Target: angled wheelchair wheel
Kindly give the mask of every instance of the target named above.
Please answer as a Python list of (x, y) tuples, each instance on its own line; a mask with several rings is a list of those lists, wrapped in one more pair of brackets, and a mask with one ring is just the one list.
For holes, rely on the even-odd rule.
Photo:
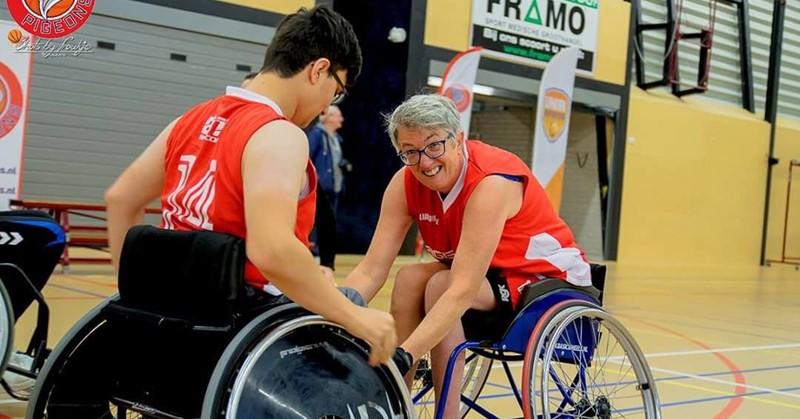
[(5, 371), (13, 349), (14, 333), (14, 328), (15, 324), (13, 308), (11, 302), (10, 296), (2, 281), (0, 279), (0, 378)]
[(595, 418), (602, 419), (640, 417), (660, 419), (660, 406), (654, 380), (646, 359), (630, 333), (621, 323), (597, 305), (583, 301), (567, 301), (556, 305), (543, 315), (535, 328), (527, 350), (523, 371), (523, 411), (526, 419), (575, 418)]
[[(411, 389), (412, 399), (418, 419), (434, 419), (436, 405), (429, 353), (420, 360)], [(461, 397), (474, 402), (479, 396), (490, 374), (493, 360), (468, 350), (466, 352), (465, 365), (461, 387)], [(459, 417), (464, 418), (471, 409), (467, 404), (462, 402), (460, 406)]]
[[(309, 314), (290, 316), (272, 310), (254, 319), (236, 336), (223, 354), (211, 378), (204, 402), (202, 418), (248, 419), (258, 417), (281, 418), (347, 419), (355, 417), (413, 418), (412, 407), (399, 372), (394, 365), (375, 368), (368, 365), (369, 349), (367, 345), (351, 336), (341, 327), (318, 316)], [(284, 318), (275, 322), (276, 314)]]
[(112, 399), (110, 392), (112, 386), (106, 372), (112, 368), (110, 360), (114, 345), (109, 345), (112, 332), (100, 314), (103, 303), (91, 310), (73, 326), (49, 355), (39, 375), (27, 407), (26, 417), (31, 418), (63, 419), (82, 418), (86, 419), (127, 417), (124, 413), (124, 409), (118, 409)]

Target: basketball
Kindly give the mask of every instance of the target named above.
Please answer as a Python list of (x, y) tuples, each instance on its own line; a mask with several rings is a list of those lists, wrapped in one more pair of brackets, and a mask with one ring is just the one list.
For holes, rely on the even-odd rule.
[(13, 44), (17, 44), (22, 39), (22, 35), (21, 31), (17, 29), (12, 29), (14, 30), (9, 31), (7, 39)]

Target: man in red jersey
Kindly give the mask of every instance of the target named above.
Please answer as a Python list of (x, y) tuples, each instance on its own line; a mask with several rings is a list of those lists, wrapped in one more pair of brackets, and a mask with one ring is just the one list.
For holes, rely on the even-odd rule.
[[(264, 66), (245, 88), (229, 86), (225, 94), (197, 105), (169, 124), (106, 192), (109, 243), (115, 270), (126, 233), (132, 225), (142, 222), (143, 208), (160, 196), (162, 208), (161, 228), (177, 230), (209, 230), (231, 234), (246, 239), (245, 279), (248, 285), (278, 301), (289, 299), (310, 310), (340, 324), (354, 335), (371, 343), (371, 365), (387, 362), (396, 348), (394, 319), (387, 313), (354, 304), (323, 276), (308, 247), (308, 236), (314, 221), (316, 190), (316, 172), (309, 158), (308, 141), (302, 129), (332, 103), (339, 103), (346, 93), (345, 80), (350, 86), (359, 74), (362, 62), (358, 41), (349, 22), (328, 8), (322, 6), (288, 15), (279, 25), (265, 55)], [(347, 295), (356, 301), (361, 296)]]
[[(396, 274), (390, 309), (396, 320), (400, 344), (409, 365), (430, 350), (437, 401), (450, 352), (465, 339), (460, 317), (470, 308), (508, 319), (513, 315), (523, 286), (547, 277), (560, 278), (578, 286), (591, 286), (590, 266), (568, 227), (554, 210), (541, 186), (525, 163), (514, 154), (478, 141), (466, 141), (457, 110), (451, 100), (441, 95), (415, 95), (400, 105), (387, 119), (387, 131), (405, 167), (399, 170), (390, 182), (384, 195), (378, 224), (367, 254), (347, 278), (346, 284), (356, 289), (369, 301), (384, 284), (412, 221), (417, 223), (428, 252), (438, 261), (405, 266)], [(446, 418), (458, 418), (460, 385), (455, 384), (447, 396)], [(454, 383), (462, 383), (463, 356), (452, 377)], [(413, 376), (412, 370), (405, 378), (409, 382)]]

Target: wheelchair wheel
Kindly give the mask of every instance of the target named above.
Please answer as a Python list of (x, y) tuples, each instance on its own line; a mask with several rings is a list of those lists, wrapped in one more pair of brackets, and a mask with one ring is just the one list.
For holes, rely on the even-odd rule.
[(367, 345), (351, 336), (339, 326), (315, 315), (304, 314), (274, 322), (274, 309), (257, 317), (240, 331), (223, 354), (210, 380), (201, 417), (205, 419), (244, 419), (258, 417), (282, 418), (347, 419), (354, 417), (413, 418), (412, 407), (401, 376), (394, 365), (375, 368), (368, 365), (369, 349)]
[(600, 419), (621, 418), (642, 415), (646, 418), (660, 419), (660, 407), (654, 380), (644, 355), (627, 329), (617, 320), (597, 305), (582, 301), (566, 301), (553, 307), (541, 317), (535, 328), (526, 353), (523, 376), (523, 410), (525, 419), (576, 418), (596, 418)]
[(124, 414), (124, 409), (118, 409), (111, 399), (110, 390), (112, 386), (105, 372), (112, 367), (109, 352), (113, 352), (113, 345), (109, 345), (111, 330), (100, 313), (103, 303), (89, 311), (61, 340), (48, 357), (39, 375), (27, 407), (26, 418), (64, 419), (81, 418), (90, 419), (131, 417)]
[[(412, 399), (419, 419), (431, 419), (435, 417), (436, 402), (434, 395), (432, 372), (428, 353), (420, 360), (411, 389)], [(474, 402), (480, 395), (491, 371), (493, 360), (471, 351), (467, 350), (465, 365), (461, 387), (461, 396)], [(460, 403), (459, 418), (464, 418), (471, 409), (466, 403)]]
[(14, 331), (15, 322), (13, 309), (10, 297), (7, 290), (2, 281), (0, 281), (0, 378), (5, 371), (13, 349)]

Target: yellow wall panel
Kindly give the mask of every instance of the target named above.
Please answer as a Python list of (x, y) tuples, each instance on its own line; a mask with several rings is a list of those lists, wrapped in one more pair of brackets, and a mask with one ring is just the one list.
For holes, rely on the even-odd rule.
[(290, 14), (296, 12), (300, 7), (312, 8), (315, 4), (315, 0), (216, 0), (228, 3), (263, 10), (280, 14)]
[[(630, 4), (622, 0), (600, 0), (598, 30), (597, 54), (594, 79), (620, 85), (624, 84), (625, 80)], [(428, 0), (427, 5), (424, 41), (426, 45), (457, 51), (462, 51), (469, 48), (469, 33), (471, 29), (471, 22), (472, 2), (463, 0)]]
[[(785, 257), (800, 258), (800, 167), (794, 167), (792, 179), (792, 186), (791, 195), (788, 195), (788, 190), (789, 161), (794, 160), (800, 160), (800, 120), (789, 118), (780, 118), (776, 130), (775, 156), (780, 160), (773, 168), (766, 254), (767, 259), (780, 259), (782, 253), (784, 233), (784, 224), (788, 224), (786, 235)], [(787, 223), (786, 210), (787, 194), (790, 201), (788, 223)]]
[(644, 265), (668, 265), (673, 267), (734, 265), (758, 266), (760, 253), (769, 134), (769, 125), (758, 117), (740, 109), (695, 98), (678, 99), (668, 94), (648, 93), (632, 87), (623, 185), (618, 259), (621, 264)]

